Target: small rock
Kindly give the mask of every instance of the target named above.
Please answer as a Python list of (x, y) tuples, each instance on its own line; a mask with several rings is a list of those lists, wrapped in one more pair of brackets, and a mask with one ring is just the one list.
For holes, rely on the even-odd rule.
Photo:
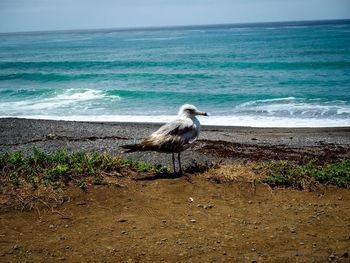
[(250, 199), (248, 202), (248, 204), (252, 204), (253, 203)]
[(127, 231), (124, 230), (120, 233), (124, 234), (127, 234)]
[(344, 252), (342, 256), (344, 258), (348, 258), (349, 257), (349, 253), (348, 252)]
[(80, 201), (82, 202), (77, 202), (76, 205), (84, 205), (88, 204), (84, 201)]
[(214, 207), (214, 205), (210, 204), (206, 205), (205, 204), (204, 209), (209, 209)]
[(191, 197), (189, 197), (189, 202), (193, 202), (195, 200)]
[(342, 196), (340, 196), (339, 195), (338, 200), (342, 200)]
[(184, 241), (180, 239), (178, 239), (178, 241), (177, 239), (175, 243), (178, 245), (180, 245), (184, 244)]
[(56, 138), (58, 136), (54, 135), (56, 134), (50, 133), (46, 135), (46, 137), (48, 140), (52, 140)]
[(123, 223), (123, 222), (127, 222), (127, 219), (123, 218), (118, 219), (118, 222)]
[(195, 219), (191, 219), (190, 222), (192, 223), (196, 223), (196, 220)]
[(19, 249), (19, 245), (17, 244), (16, 243), (13, 247), (13, 250), (18, 250)]
[(162, 220), (162, 223), (166, 223), (167, 221), (166, 220)]
[(68, 224), (67, 224), (63, 226), (66, 228), (68, 228)]
[(329, 257), (329, 259), (334, 260), (336, 257), (333, 252)]
[(54, 225), (50, 224), (52, 225), (49, 225), (49, 228), (52, 228), (50, 229), (54, 228)]

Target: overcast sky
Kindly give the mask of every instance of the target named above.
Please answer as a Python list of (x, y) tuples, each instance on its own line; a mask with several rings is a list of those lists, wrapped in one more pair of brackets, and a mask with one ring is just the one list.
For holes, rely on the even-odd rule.
[(212, 24), (281, 21), (335, 19), (350, 19), (350, 0), (0, 0), (0, 32), (81, 29), (108, 28), (133, 27)]

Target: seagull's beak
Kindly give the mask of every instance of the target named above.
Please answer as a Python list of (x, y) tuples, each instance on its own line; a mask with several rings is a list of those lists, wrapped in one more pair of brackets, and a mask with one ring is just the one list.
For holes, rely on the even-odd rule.
[(209, 116), (207, 112), (202, 112), (198, 111), (197, 110), (196, 115)]

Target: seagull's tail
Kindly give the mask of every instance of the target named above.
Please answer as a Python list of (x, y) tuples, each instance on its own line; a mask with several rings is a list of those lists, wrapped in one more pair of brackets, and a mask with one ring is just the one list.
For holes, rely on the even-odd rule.
[(127, 153), (139, 151), (145, 151), (144, 146), (141, 144), (132, 144), (130, 145), (125, 145), (119, 146), (122, 148), (127, 150), (123, 152)]

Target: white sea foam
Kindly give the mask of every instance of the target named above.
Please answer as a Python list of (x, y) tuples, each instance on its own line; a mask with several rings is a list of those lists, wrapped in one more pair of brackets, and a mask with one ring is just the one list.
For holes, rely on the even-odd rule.
[(272, 102), (281, 101), (285, 101), (290, 102), (288, 101), (293, 101), (297, 98), (293, 97), (287, 97), (283, 98), (276, 98), (270, 99), (258, 100), (250, 101), (240, 104), (239, 107), (244, 107), (248, 106), (255, 105), (262, 103), (267, 104)]
[[(206, 118), (201, 118), (202, 124), (209, 125), (232, 126), (273, 127), (329, 127), (350, 126), (350, 107), (348, 103), (344, 101), (324, 101), (317, 99), (306, 100), (293, 97), (278, 98), (250, 101), (241, 104), (237, 106), (231, 111), (224, 110), (213, 112), (213, 116)], [(15, 117), (43, 119), (83, 121), (129, 122), (150, 122), (163, 123), (173, 120), (175, 116), (165, 115), (161, 115), (163, 111), (159, 108), (152, 111), (154, 115), (148, 115), (142, 112), (137, 112), (133, 115), (123, 115), (122, 112), (129, 112), (121, 109), (119, 115), (114, 115), (108, 110), (111, 105), (122, 98), (115, 95), (109, 95), (105, 92), (101, 90), (89, 89), (69, 89), (62, 93), (55, 94), (44, 98), (37, 97), (32, 99), (21, 101), (13, 101), (0, 103), (0, 114), (3, 117)], [(98, 115), (103, 112), (106, 115)], [(102, 105), (98, 107), (95, 105)]]
[(234, 108), (233, 115), (255, 115), (257, 114), (265, 116), (282, 117), (289, 117), (310, 118), (315, 117), (321, 118), (324, 116), (331, 116), (336, 117), (340, 115), (350, 114), (350, 106), (344, 101), (333, 101), (323, 102), (318, 99), (311, 99), (309, 100), (292, 97), (287, 97), (285, 98), (280, 98), (260, 100), (251, 101), (243, 103), (239, 105)]
[(12, 101), (0, 103), (0, 112), (17, 112), (19, 108), (23, 112), (37, 110), (49, 110), (67, 107), (67, 106), (76, 105), (78, 103), (86, 101), (92, 101), (100, 99), (106, 99), (114, 101), (116, 100), (120, 100), (119, 96), (106, 95), (103, 91), (99, 90), (87, 89), (69, 89), (62, 93), (56, 94), (55, 96), (47, 97), (42, 98), (38, 97), (31, 99), (20, 101)]
[(103, 97), (103, 92), (99, 90), (91, 90), (93, 89), (82, 90), (68, 89), (67, 91), (62, 94), (57, 95), (56, 97), (52, 98), (52, 100), (56, 100), (75, 101), (81, 101), (97, 99)]

